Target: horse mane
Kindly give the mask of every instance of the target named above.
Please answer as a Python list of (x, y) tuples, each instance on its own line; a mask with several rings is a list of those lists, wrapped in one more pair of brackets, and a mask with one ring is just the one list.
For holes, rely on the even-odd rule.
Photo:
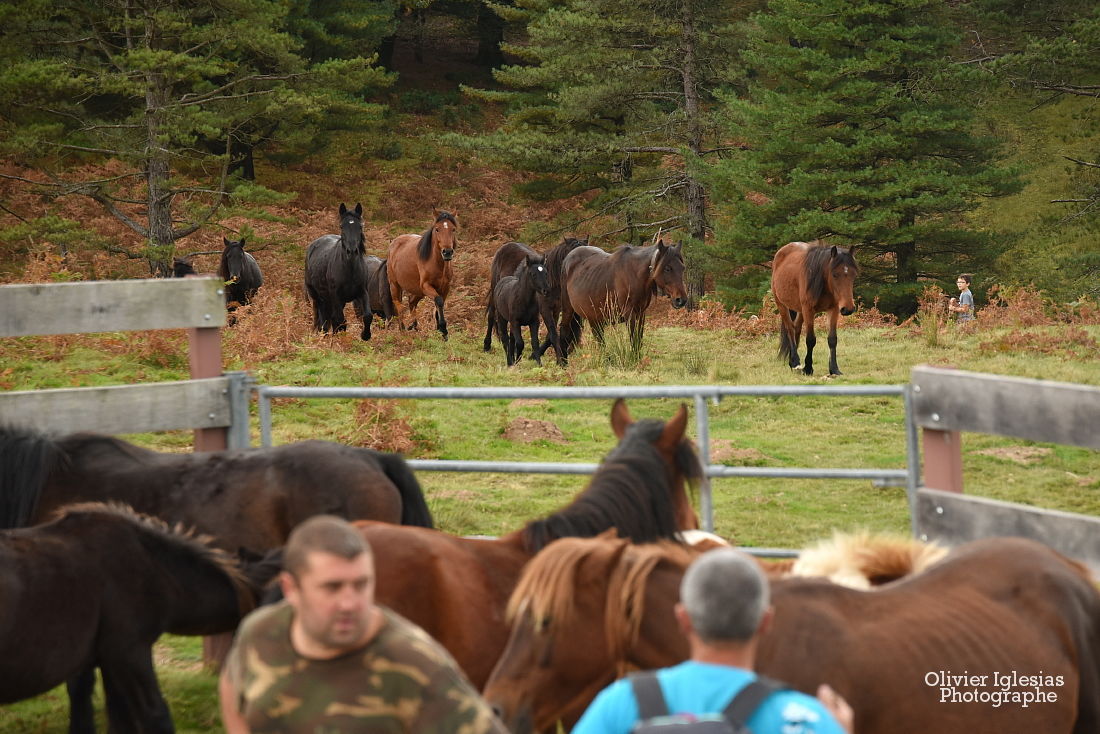
[(434, 225), (442, 221), (448, 221), (457, 228), (457, 222), (455, 216), (449, 212), (445, 211), (440, 211), (433, 222), (433, 225), (429, 227), (421, 234), (418, 249), (418, 256), (421, 261), (426, 261), (431, 257), (433, 248), (433, 235)]
[[(568, 506), (544, 518), (529, 522), (522, 531), (524, 547), (533, 554), (557, 538), (593, 536), (615, 527), (621, 536), (637, 543), (653, 542), (662, 539), (677, 539), (675, 498), (667, 477), (667, 466), (653, 444), (662, 433), (665, 423), (655, 419), (642, 419), (632, 424), (620, 442), (604, 459), (588, 484)], [(676, 469), (691, 485), (703, 476), (703, 468), (690, 440), (684, 439), (676, 449), (675, 460)]]
[(563, 263), (568, 254), (578, 247), (588, 245), (588, 238), (580, 239), (568, 237), (547, 251), (544, 255), (545, 263), (548, 273), (548, 283), (551, 290), (560, 289), (562, 277)]
[(608, 551), (611, 555), (610, 563), (614, 563), (630, 542), (611, 535), (585, 538), (569, 537), (558, 540), (536, 555), (525, 566), (506, 606), (506, 619), (510, 624), (515, 622), (525, 613), (536, 631), (548, 625), (556, 629), (570, 621), (575, 611), (575, 588), (577, 571), (584, 562), (600, 551)]
[(6, 460), (0, 463), (0, 529), (9, 529), (25, 526), (36, 513), (41, 490), (46, 480), (54, 471), (67, 469), (69, 463), (67, 453), (49, 436), (28, 427), (0, 424), (0, 455), (6, 456)]
[(141, 533), (148, 534), (202, 563), (210, 564), (226, 575), (235, 589), (241, 614), (245, 614), (255, 606), (255, 598), (248, 581), (238, 562), (226, 551), (215, 546), (213, 537), (198, 533), (195, 529), (186, 527), (181, 523), (172, 526), (161, 518), (136, 512), (128, 505), (115, 502), (81, 502), (67, 505), (57, 510), (52, 518), (57, 522), (83, 515), (98, 515), (117, 518), (131, 525)]
[(935, 543), (921, 541), (906, 536), (862, 530), (848, 533), (834, 532), (832, 538), (821, 541), (802, 550), (790, 570), (790, 576), (825, 577), (834, 583), (852, 588), (867, 590), (900, 578), (919, 574), (945, 557), (949, 550)]
[[(831, 256), (833, 245), (824, 244), (819, 240), (807, 243), (808, 249), (804, 261), (804, 265), (807, 282), (807, 288), (814, 304), (822, 297), (826, 286), (826, 270)], [(837, 256), (843, 264), (849, 265), (858, 269), (856, 262), (849, 252), (838, 247)]]

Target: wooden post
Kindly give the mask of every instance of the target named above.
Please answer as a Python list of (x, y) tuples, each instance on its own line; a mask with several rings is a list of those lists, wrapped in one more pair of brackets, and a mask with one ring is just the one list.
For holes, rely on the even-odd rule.
[(925, 486), (943, 491), (963, 493), (963, 478), (961, 440), (961, 432), (923, 428), (923, 473)]

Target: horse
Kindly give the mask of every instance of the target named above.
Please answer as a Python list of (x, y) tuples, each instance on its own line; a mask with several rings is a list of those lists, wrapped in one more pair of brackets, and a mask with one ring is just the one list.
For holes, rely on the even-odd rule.
[[(362, 222), (362, 205), (357, 203), (354, 210), (348, 210), (342, 202), (339, 208), (341, 235), (328, 234), (315, 239), (307, 248), (304, 284), (307, 300), (312, 302), (314, 313), (314, 329), (320, 332), (339, 332), (347, 329), (344, 313), (345, 304), (359, 302), (358, 313), (364, 313), (362, 309), (368, 283)], [(370, 337), (369, 324), (365, 318), (361, 339), (367, 341)]]
[[(1100, 598), (1085, 568), (1037, 542), (1018, 538), (991, 538), (963, 545), (927, 569), (868, 591), (853, 590), (822, 579), (788, 577), (771, 580), (774, 623), (759, 639), (755, 670), (811, 694), (825, 681), (845, 698), (855, 711), (855, 729), (863, 734), (913, 734), (930, 731), (959, 734), (981, 731), (1042, 731), (1046, 734), (1083, 734), (1100, 730)], [(559, 719), (573, 723), (604, 686), (630, 669), (653, 669), (675, 664), (688, 656), (688, 646), (672, 617), (681, 578), (692, 556), (681, 548), (643, 547), (606, 539), (565, 539), (550, 546), (529, 563), (508, 604), (513, 624), (510, 640), (483, 694), (514, 734), (551, 730)], [(957, 693), (999, 693), (1009, 671), (1039, 675), (1040, 683), (1008, 682), (1008, 686), (1056, 692), (1057, 701), (1021, 706), (1019, 701), (996, 705)], [(971, 683), (967, 671), (985, 682)]]
[(439, 531), (369, 522), (356, 523), (370, 544), (376, 561), (376, 599), (421, 626), (450, 652), (475, 687), (483, 686), (508, 637), (504, 616), (506, 603), (525, 563), (550, 542), (561, 537), (594, 535), (614, 526), (623, 536), (639, 543), (677, 536), (677, 531), (699, 527), (685, 485), (701, 479), (703, 470), (691, 441), (684, 436), (688, 412), (683, 405), (669, 422), (652, 419), (633, 421), (623, 399), (613, 404), (610, 423), (620, 442), (604, 459), (586, 487), (565, 508), (496, 539), (456, 537)]
[(44, 522), (59, 506), (79, 501), (112, 501), (128, 504), (138, 511), (212, 535), (220, 546), (232, 551), (242, 548), (261, 553), (284, 544), (292, 527), (311, 515), (329, 513), (352, 519), (372, 519), (431, 527), (432, 520), (419, 484), (402, 456), (318, 440), (303, 441), (275, 447), (188, 453), (163, 453), (140, 447), (114, 437), (93, 433), (74, 433), (55, 438), (28, 429), (0, 427), (0, 529)]
[(845, 249), (816, 242), (791, 242), (780, 248), (773, 259), (771, 289), (780, 314), (780, 337), (779, 358), (787, 360), (791, 370), (799, 367), (798, 345), (804, 325), (806, 332), (806, 359), (802, 366), (804, 374), (813, 375), (813, 352), (816, 342), (814, 319), (816, 313), (824, 312), (828, 314), (828, 345), (830, 350), (829, 375), (841, 375), (836, 356), (837, 337), (836, 332), (839, 315), (848, 316), (856, 310), (852, 288), (860, 270), (854, 256), (855, 246)]
[(390, 295), (387, 271), (387, 261), (372, 255), (364, 255), (364, 262), (367, 273), (367, 287), (366, 296), (363, 301), (356, 300), (352, 303), (357, 316), (363, 320), (365, 338), (369, 340), (371, 333), (371, 324), (375, 314), (387, 322), (396, 314)]
[(225, 296), (228, 310), (236, 308), (232, 304), (248, 305), (263, 283), (261, 271), (254, 257), (245, 250), (245, 239), (233, 241), (223, 237), (224, 246), (219, 265), (219, 275), (225, 282)]
[(403, 234), (393, 239), (389, 246), (387, 259), (391, 298), (397, 309), (398, 322), (404, 328), (401, 310), (403, 306), (402, 297), (404, 293), (408, 295), (407, 311), (412, 315), (411, 329), (417, 329), (416, 307), (425, 296), (430, 297), (434, 302), (436, 326), (445, 341), (449, 337), (444, 311), (444, 304), (449, 292), (452, 275), (451, 261), (454, 255), (457, 225), (456, 215), (445, 211), (435, 211), (433, 225), (420, 234)]
[(530, 332), (532, 349), (532, 358), (541, 366), (538, 331), (540, 319), (538, 297), (547, 295), (549, 291), (548, 275), (544, 257), (536, 254), (526, 256), (515, 269), (514, 274), (501, 278), (494, 289), (492, 301), (496, 319), (496, 330), (505, 350), (507, 366), (512, 366), (518, 362), (524, 349), (522, 327), (527, 326)]
[(192, 275), (199, 275), (191, 263), (187, 258), (173, 257), (173, 264), (172, 277), (177, 278), (183, 278)]
[(566, 358), (580, 337), (581, 317), (587, 319), (597, 340), (602, 344), (604, 326), (609, 322), (627, 322), (632, 350), (636, 353), (640, 352), (644, 331), (645, 311), (658, 291), (668, 294), (674, 308), (682, 308), (688, 302), (683, 279), (684, 263), (681, 244), (669, 246), (660, 239), (656, 244), (643, 247), (623, 245), (610, 254), (594, 246), (578, 247), (568, 254), (563, 264), (563, 289), (560, 337)]
[[(568, 237), (546, 252), (544, 258), (548, 276), (548, 293), (536, 295), (540, 317), (547, 330), (547, 340), (532, 353), (532, 358), (540, 357), (552, 345), (559, 361), (563, 365), (565, 360), (559, 340), (558, 320), (561, 310), (562, 265), (566, 256), (576, 248), (588, 245), (588, 238), (580, 239)], [(491, 352), (492, 333), (497, 323), (492, 295), (500, 279), (515, 272), (515, 268), (529, 255), (538, 255), (536, 251), (523, 243), (509, 242), (499, 247), (492, 261), (490, 282), (486, 303), (486, 331), (482, 351)]]
[(39, 527), (0, 531), (0, 694), (0, 703), (9, 703), (41, 694), (66, 681), (70, 697), (70, 733), (95, 734), (92, 700), (96, 666), (101, 669), (109, 725), (111, 732), (173, 732), (172, 717), (158, 687), (151, 648), (161, 634), (205, 635), (232, 631), (246, 613), (255, 607), (262, 587), (279, 569), (266, 563), (248, 569), (205, 539), (119, 505), (84, 503), (64, 508), (57, 519)]

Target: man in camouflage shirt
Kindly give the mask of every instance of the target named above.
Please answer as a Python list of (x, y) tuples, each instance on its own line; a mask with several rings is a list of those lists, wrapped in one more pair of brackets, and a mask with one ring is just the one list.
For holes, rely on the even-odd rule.
[(418, 627), (388, 609), (374, 605), (374, 558), (364, 538), (346, 521), (330, 516), (317, 516), (299, 525), (291, 534), (284, 555), (285, 570), (280, 578), (286, 601), (253, 612), (243, 621), (221, 676), (219, 690), (224, 725), (229, 734), (280, 732), (292, 734), (440, 732), (507, 734), (505, 730), (442, 647)]

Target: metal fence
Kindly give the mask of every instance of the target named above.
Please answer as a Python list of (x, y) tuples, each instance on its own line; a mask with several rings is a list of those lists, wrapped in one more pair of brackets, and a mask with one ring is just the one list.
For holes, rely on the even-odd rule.
[[(863, 479), (895, 486), (905, 486), (911, 503), (920, 482), (920, 464), (916, 428), (911, 419), (910, 385), (764, 386), (722, 386), (718, 385), (633, 387), (627, 386), (587, 387), (293, 387), (259, 385), (254, 388), (257, 395), (262, 444), (269, 447), (272, 442), (272, 400), (277, 398), (374, 399), (551, 399), (680, 398), (694, 400), (698, 447), (705, 475), (700, 491), (700, 512), (704, 529), (712, 532), (714, 527), (713, 504), (709, 479), (733, 477)], [(708, 399), (716, 405), (722, 398), (732, 396), (900, 396), (904, 402), (906, 433), (906, 469), (770, 467), (737, 467), (710, 463), (709, 448), (710, 438)], [(592, 474), (599, 465), (591, 463), (474, 461), (414, 459), (408, 461), (415, 470), (430, 471), (513, 473)], [(777, 551), (771, 555), (789, 555), (786, 551)]]

